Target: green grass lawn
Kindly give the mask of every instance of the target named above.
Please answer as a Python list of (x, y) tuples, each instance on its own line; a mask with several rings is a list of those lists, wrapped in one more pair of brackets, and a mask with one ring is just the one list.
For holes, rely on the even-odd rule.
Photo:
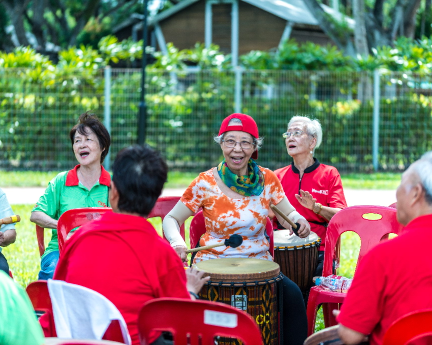
[[(33, 205), (13, 205), (13, 212), (21, 216), (21, 221), (17, 226), (17, 242), (2, 250), (7, 259), (14, 276), (15, 281), (25, 288), (31, 282), (36, 280), (40, 267), (40, 258), (37, 243), (34, 224), (29, 221), (30, 214)], [(359, 252), (360, 240), (358, 236), (351, 231), (342, 235), (342, 241), (341, 260), (338, 274), (351, 278), (354, 274), (357, 256)], [(319, 311), (316, 327), (316, 331), (324, 328), (322, 313)], [(152, 219), (150, 220), (155, 227), (159, 234), (161, 234), (161, 223), (160, 219)], [(186, 243), (189, 244), (189, 229), (191, 218), (186, 221)], [(50, 230), (45, 230), (45, 243), (47, 246), (50, 236)]]
[[(382, 189), (395, 190), (399, 184), (401, 176), (401, 173), (373, 173), (369, 174), (341, 174), (344, 188), (359, 189)], [(46, 187), (49, 181), (56, 176), (58, 172), (19, 171), (18, 172), (0, 171), (0, 187)], [(165, 184), (165, 188), (186, 188), (198, 174), (193, 172), (174, 172), (169, 172), (167, 184)]]

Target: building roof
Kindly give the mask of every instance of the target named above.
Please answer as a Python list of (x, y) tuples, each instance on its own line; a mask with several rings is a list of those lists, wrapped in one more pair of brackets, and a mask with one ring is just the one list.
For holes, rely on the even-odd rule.
[[(309, 10), (303, 0), (241, 0), (259, 8), (283, 19), (295, 23), (313, 25), (318, 25), (318, 22)], [(149, 20), (149, 24), (152, 25), (167, 18), (181, 10), (200, 0), (183, 0), (178, 3), (169, 9), (158, 14)], [(345, 19), (349, 27), (353, 28), (355, 23), (353, 19), (345, 16), (329, 7), (325, 5), (321, 5), (325, 12), (340, 20)]]

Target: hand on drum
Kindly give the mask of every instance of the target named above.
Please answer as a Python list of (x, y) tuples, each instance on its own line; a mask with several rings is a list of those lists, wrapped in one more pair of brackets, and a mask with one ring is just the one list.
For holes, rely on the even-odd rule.
[(200, 271), (193, 267), (191, 268), (186, 269), (187, 285), (187, 290), (196, 294), (198, 294), (201, 289), (206, 282), (210, 280), (210, 276), (204, 277), (205, 278), (201, 277), (205, 274), (205, 271)]
[(186, 252), (187, 248), (183, 246), (175, 246), (173, 248), (179, 256), (181, 258), (182, 262), (187, 262), (187, 254)]
[(310, 233), (310, 224), (304, 219), (300, 219), (296, 222), (300, 225), (300, 229), (298, 231), (298, 235), (300, 238), (304, 238), (308, 236)]
[(296, 199), (297, 199), (302, 206), (308, 209), (313, 210), (316, 200), (310, 193), (306, 191), (300, 190), (300, 196), (299, 194), (295, 194)]

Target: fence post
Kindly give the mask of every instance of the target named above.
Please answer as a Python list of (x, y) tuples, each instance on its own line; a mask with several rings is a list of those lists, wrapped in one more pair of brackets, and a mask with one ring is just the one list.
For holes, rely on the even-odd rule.
[(241, 113), (242, 105), (242, 75), (243, 71), (241, 67), (237, 66), (235, 69), (235, 83), (234, 104), (234, 112), (237, 113)]
[[(104, 124), (109, 134), (111, 135), (111, 110), (110, 106), (111, 98), (111, 68), (112, 67), (108, 66), (104, 68)], [(108, 153), (105, 158), (104, 162), (104, 166), (106, 170), (110, 170), (110, 153), (108, 150)]]
[(373, 153), (372, 151), (373, 157), (373, 165), (374, 171), (378, 171), (378, 163), (379, 141), (379, 123), (380, 101), (380, 72), (378, 69), (374, 71), (374, 97), (373, 120)]

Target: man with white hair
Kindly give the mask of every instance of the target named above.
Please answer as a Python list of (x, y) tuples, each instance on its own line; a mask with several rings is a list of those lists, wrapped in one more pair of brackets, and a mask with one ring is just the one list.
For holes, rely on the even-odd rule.
[(432, 150), (410, 166), (402, 176), (401, 183), (396, 192), (397, 204), (397, 219), (401, 224), (406, 226), (403, 232), (397, 238), (381, 243), (372, 249), (362, 260), (359, 264), (353, 282), (337, 319), (340, 324), (339, 335), (344, 344), (359, 344), (368, 334), (370, 344), (382, 344), (383, 337), (389, 327), (398, 319), (409, 313), (423, 309), (432, 308), (432, 256), (430, 252), (430, 245), (432, 241)]

